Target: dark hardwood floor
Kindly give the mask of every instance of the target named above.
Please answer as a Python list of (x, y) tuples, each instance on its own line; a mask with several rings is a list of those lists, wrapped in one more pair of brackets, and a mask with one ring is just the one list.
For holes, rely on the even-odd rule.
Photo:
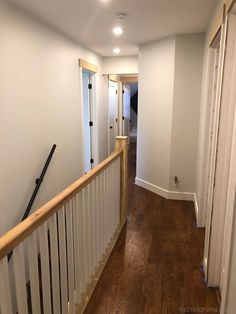
[(104, 270), (85, 312), (93, 314), (99, 313), (103, 314), (118, 313), (128, 314), (147, 313), (173, 314), (182, 313), (218, 313), (216, 290), (206, 287), (201, 269), (201, 265), (203, 254), (204, 230), (196, 227), (194, 208), (191, 202), (167, 200), (151, 192), (134, 185), (135, 169), (135, 144), (132, 144), (129, 155), (129, 213), (127, 225), (123, 231)]

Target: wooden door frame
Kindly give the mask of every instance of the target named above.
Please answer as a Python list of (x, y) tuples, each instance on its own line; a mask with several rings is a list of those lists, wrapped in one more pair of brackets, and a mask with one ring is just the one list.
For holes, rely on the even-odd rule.
[(79, 68), (80, 84), (80, 88), (81, 110), (81, 124), (82, 144), (83, 142), (82, 148), (82, 157), (83, 171), (84, 173), (85, 166), (84, 145), (83, 141), (84, 139), (84, 134), (83, 103), (83, 70), (87, 71), (90, 75), (91, 85), (92, 83), (92, 88), (90, 92), (90, 108), (91, 112), (90, 112), (93, 122), (93, 126), (91, 130), (91, 135), (92, 157), (94, 161), (94, 162), (91, 168), (92, 168), (98, 164), (98, 130), (97, 115), (98, 117), (97, 110), (98, 95), (97, 86), (97, 66), (96, 66), (85, 61), (81, 59), (79, 59)]
[[(219, 125), (220, 115), (221, 101), (222, 89), (223, 77), (225, 54), (226, 35), (227, 29), (227, 21), (221, 26), (220, 45), (219, 58), (218, 71), (216, 91), (216, 98), (214, 106), (214, 111), (211, 112), (211, 120), (213, 124), (213, 131), (210, 135), (212, 138), (209, 144), (209, 149), (207, 158), (208, 168), (207, 176), (208, 178), (208, 186), (206, 198), (206, 208), (207, 212), (206, 229), (205, 243), (204, 254), (204, 263), (205, 277), (206, 281), (209, 286), (217, 286), (217, 275), (215, 272), (216, 264), (221, 261), (215, 261), (210, 264), (210, 247), (211, 241), (215, 241), (215, 239), (211, 239), (211, 222), (213, 210), (213, 198), (216, 169), (217, 148), (218, 144), (218, 139)], [(210, 128), (209, 133), (210, 133), (212, 128)], [(208, 154), (211, 152), (211, 155)]]
[[(222, 182), (220, 187), (218, 180), (218, 187), (222, 193), (216, 194), (212, 190), (211, 211), (211, 215), (213, 226), (214, 236), (209, 238), (209, 245), (205, 247), (204, 258), (207, 256), (206, 281), (209, 286), (218, 286), (224, 290), (227, 284), (226, 281), (225, 273), (227, 266), (226, 249), (230, 244), (229, 230), (232, 225), (232, 213), (229, 214), (230, 209), (227, 208), (229, 188), (232, 192), (232, 186), (230, 189), (230, 178), (233, 174), (231, 172), (236, 171), (230, 163), (229, 161), (232, 160), (232, 146), (234, 133), (236, 128), (235, 123), (235, 108), (236, 98), (235, 94), (236, 72), (236, 36), (234, 32), (236, 19), (232, 21), (232, 24), (228, 24), (228, 15), (225, 22), (225, 33), (227, 29), (227, 45), (225, 45), (223, 52), (227, 51), (227, 59), (225, 59), (223, 71), (224, 76), (221, 85), (220, 108), (227, 108), (224, 119), (223, 130), (225, 136), (224, 153), (221, 147), (221, 158), (220, 169)], [(215, 169), (213, 187), (214, 189), (215, 180), (217, 175), (216, 168)], [(217, 137), (219, 138), (220, 125), (218, 125)], [(208, 225), (208, 230), (206, 230), (206, 240), (210, 225)], [(216, 155), (214, 156), (217, 158), (218, 153), (215, 151)], [(213, 255), (211, 255), (211, 250), (213, 250)], [(220, 123), (220, 114), (218, 123)], [(229, 99), (227, 95), (230, 95)], [(235, 184), (233, 188), (235, 190)]]

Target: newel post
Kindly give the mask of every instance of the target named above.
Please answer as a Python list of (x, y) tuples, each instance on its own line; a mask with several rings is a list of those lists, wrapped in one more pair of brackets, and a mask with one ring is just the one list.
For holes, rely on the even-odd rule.
[(115, 142), (115, 150), (117, 151), (122, 150), (121, 163), (121, 168), (120, 185), (121, 189), (120, 198), (120, 223), (122, 224), (127, 218), (127, 210), (128, 190), (128, 185), (127, 187), (128, 179), (128, 140), (127, 136), (117, 136)]

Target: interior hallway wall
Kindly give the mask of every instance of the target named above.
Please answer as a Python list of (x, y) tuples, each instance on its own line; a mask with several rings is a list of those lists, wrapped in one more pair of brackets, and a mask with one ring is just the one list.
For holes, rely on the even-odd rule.
[[(164, 39), (152, 44), (146, 45), (140, 48), (139, 94), (138, 137), (137, 174), (136, 183), (149, 189), (165, 197), (181, 199), (193, 200), (195, 189), (196, 161), (199, 119), (202, 72), (203, 64), (204, 40), (204, 34), (194, 34), (190, 35), (183, 35), (170, 38)], [(173, 186), (174, 176), (178, 176), (180, 181), (178, 186)]]
[(175, 51), (175, 38), (173, 37), (140, 47), (139, 64), (139, 89), (138, 112), (138, 131), (137, 154), (137, 178), (140, 184), (143, 181), (149, 183), (149, 189), (150, 184), (167, 190), (169, 189), (170, 165), (171, 138), (172, 118), (173, 105), (174, 83)]
[(119, 57), (103, 57), (102, 60), (102, 73), (105, 74), (137, 74), (139, 71), (139, 63), (138, 56), (121, 56)]
[[(80, 82), (78, 59), (82, 58), (98, 66), (101, 71), (101, 58), (95, 54), (79, 46), (74, 42), (38, 21), (5, 1), (0, 0), (0, 105), (0, 125), (1, 143), (0, 166), (1, 179), (0, 184), (0, 234), (5, 232), (20, 220), (34, 188), (35, 180), (39, 175), (52, 144), (56, 143), (58, 147), (49, 168), (34, 206), (36, 208), (44, 203), (78, 178), (82, 173), (82, 140)], [(103, 141), (107, 133), (106, 117), (102, 120), (105, 105), (101, 100), (103, 95), (99, 94), (97, 108), (98, 120), (103, 122), (99, 123), (98, 134), (98, 142)], [(102, 143), (99, 150), (99, 158), (105, 157), (107, 153), (106, 144)], [(102, 84), (100, 71), (98, 75), (98, 90)]]
[[(172, 134), (171, 147), (170, 176), (169, 191), (195, 192), (196, 188), (195, 184), (197, 147), (201, 96), (201, 85), (203, 65), (205, 34), (195, 34), (193, 35), (180, 35), (176, 36), (175, 63), (174, 103), (173, 108)], [(174, 176), (179, 177), (179, 183), (178, 187), (174, 186)]]

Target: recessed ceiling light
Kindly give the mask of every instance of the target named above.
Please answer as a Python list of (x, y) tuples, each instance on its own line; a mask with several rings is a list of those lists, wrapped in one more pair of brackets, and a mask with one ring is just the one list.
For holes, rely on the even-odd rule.
[(118, 54), (121, 52), (120, 48), (114, 48), (113, 51), (113, 53)]
[(118, 26), (113, 29), (113, 33), (118, 36), (122, 34), (123, 33), (123, 29), (119, 26)]

